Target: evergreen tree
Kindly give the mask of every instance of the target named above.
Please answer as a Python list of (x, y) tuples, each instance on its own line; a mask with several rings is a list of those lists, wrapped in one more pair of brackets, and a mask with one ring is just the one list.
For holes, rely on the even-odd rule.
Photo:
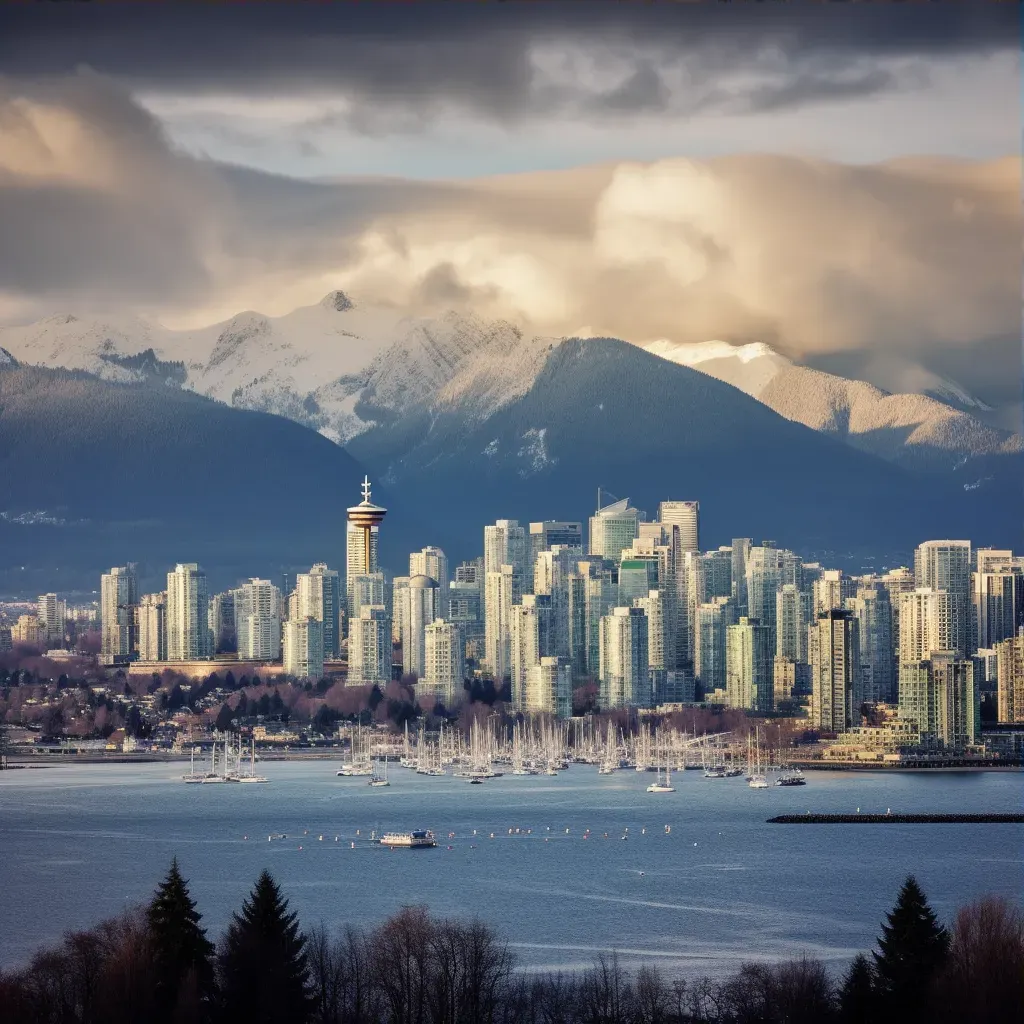
[(270, 874), (264, 869), (240, 913), (234, 915), (227, 931), (219, 958), (224, 1022), (244, 1024), (277, 1024), (283, 1022), (302, 1024), (310, 1019), (313, 1004), (308, 985), (309, 976), (304, 936), (300, 933), (296, 914), (288, 912), (288, 905)]
[[(147, 918), (152, 939), (157, 977), (156, 987), (157, 1003), (165, 1019), (172, 1019), (176, 1008), (183, 1001), (197, 1001), (201, 1010), (209, 1010), (215, 993), (214, 968), (214, 947), (200, 926), (201, 917), (174, 858), (166, 878), (159, 886), (147, 910)], [(190, 989), (187, 996), (183, 987)]]
[(853, 960), (844, 978), (839, 995), (841, 1014), (841, 1020), (846, 1024), (870, 1024), (874, 1015), (874, 976), (871, 963), (865, 954), (860, 953)]
[(877, 1019), (899, 1021), (904, 1024), (923, 1019), (928, 1015), (929, 991), (934, 976), (946, 957), (949, 945), (949, 933), (938, 921), (916, 879), (911, 874), (903, 884), (894, 907), (888, 915), (878, 942), (878, 951), (874, 952), (876, 989), (879, 998)]

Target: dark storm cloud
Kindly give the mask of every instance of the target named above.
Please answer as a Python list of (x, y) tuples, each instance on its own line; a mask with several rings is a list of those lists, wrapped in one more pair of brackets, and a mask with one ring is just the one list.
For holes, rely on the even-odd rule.
[[(1020, 14), (1013, 3), (885, 4), (555, 4), (392, 4), (183, 6), (71, 4), (8, 7), (0, 12), (0, 71), (13, 75), (62, 74), (83, 64), (127, 81), (134, 87), (176, 92), (221, 90), (245, 92), (324, 91), (350, 95), (354, 100), (430, 113), (436, 106), (456, 103), (497, 119), (568, 112), (596, 115), (667, 111), (689, 112), (722, 98), (699, 81), (769, 65), (775, 80), (768, 96), (731, 97), (752, 110), (886, 90), (899, 84), (899, 77), (876, 66), (890, 59), (944, 57), (1016, 47)], [(605, 88), (568, 69), (567, 77), (552, 85), (538, 69), (536, 54), (546, 48), (585, 52), (618, 79)], [(680, 72), (688, 86), (670, 85), (665, 72)]]

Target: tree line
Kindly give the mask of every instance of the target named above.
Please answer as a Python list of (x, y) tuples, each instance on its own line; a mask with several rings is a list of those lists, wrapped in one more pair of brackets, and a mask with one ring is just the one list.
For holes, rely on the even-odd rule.
[(57, 947), (39, 951), (25, 969), (0, 974), (0, 1020), (7, 1024), (459, 1024), (916, 1024), (1003, 1024), (1024, 1019), (1024, 913), (1005, 899), (985, 898), (961, 908), (949, 930), (940, 923), (914, 877), (908, 877), (883, 925), (875, 951), (857, 956), (843, 977), (833, 981), (822, 962), (806, 958), (773, 964), (749, 962), (725, 980), (668, 978), (654, 966), (627, 972), (615, 956), (599, 956), (591, 969), (580, 973), (535, 975), (519, 971), (514, 953), (486, 923), (437, 919), (421, 907), (406, 908), (369, 933), (349, 927), (332, 935), (322, 924), (304, 932), (272, 876), (264, 870), (216, 946), (211, 942), (175, 859), (149, 904), (83, 932), (69, 932)]

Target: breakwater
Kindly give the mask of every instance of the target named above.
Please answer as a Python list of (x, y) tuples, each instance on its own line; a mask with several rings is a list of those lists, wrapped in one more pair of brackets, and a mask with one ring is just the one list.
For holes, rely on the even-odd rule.
[(1008, 823), (1024, 823), (1024, 813), (959, 813), (949, 814), (887, 813), (819, 814), (807, 813), (781, 815), (767, 819), (769, 824), (841, 824), (856, 823), (923, 824), (928, 823), (951, 824)]

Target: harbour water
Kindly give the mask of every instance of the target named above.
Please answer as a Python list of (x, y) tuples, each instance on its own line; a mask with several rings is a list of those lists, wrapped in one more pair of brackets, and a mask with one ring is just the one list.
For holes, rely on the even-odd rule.
[[(272, 871), (304, 924), (375, 926), (404, 905), (424, 904), (436, 915), (483, 918), (506, 937), (526, 970), (569, 970), (588, 966), (598, 953), (616, 951), (626, 965), (655, 961), (668, 974), (723, 973), (746, 959), (775, 959), (806, 954), (822, 958), (838, 970), (858, 951), (870, 947), (906, 873), (915, 873), (939, 914), (948, 920), (959, 903), (990, 892), (1018, 899), (1024, 890), (1024, 826), (1013, 824), (770, 825), (766, 818), (786, 813), (1020, 811), (1024, 789), (1020, 773), (808, 773), (808, 786), (751, 790), (742, 778), (705, 780), (700, 772), (677, 772), (674, 793), (647, 794), (653, 775), (626, 770), (600, 777), (593, 767), (575, 766), (554, 776), (502, 777), (474, 787), (455, 777), (428, 778), (392, 765), (389, 788), (371, 788), (365, 778), (337, 778), (329, 761), (266, 762), (270, 786), (184, 786), (180, 764), (58, 766), (0, 773), (0, 967), (24, 963), (39, 946), (147, 899), (176, 854), (212, 936), (217, 937), (263, 867)], [(368, 843), (370, 831), (431, 828), (439, 838), (436, 850), (388, 850)]]

